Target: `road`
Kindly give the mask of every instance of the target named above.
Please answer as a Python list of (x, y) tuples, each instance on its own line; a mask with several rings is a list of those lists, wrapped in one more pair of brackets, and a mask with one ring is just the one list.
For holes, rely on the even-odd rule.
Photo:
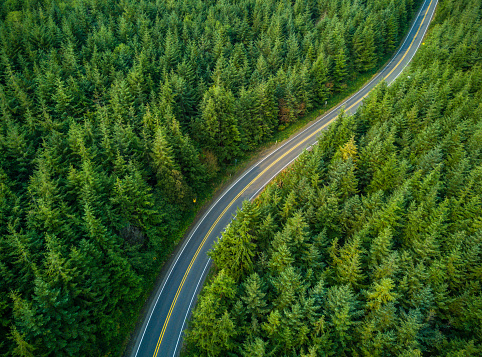
[(371, 89), (384, 79), (389, 85), (397, 78), (412, 58), (421, 44), (435, 10), (438, 0), (425, 0), (408, 34), (400, 48), (386, 67), (359, 91), (344, 102), (320, 118), (313, 124), (285, 142), (275, 150), (244, 172), (241, 177), (224, 191), (192, 229), (187, 238), (178, 248), (162, 281), (155, 293), (145, 319), (136, 335), (128, 356), (133, 357), (170, 357), (179, 355), (184, 329), (188, 318), (204, 279), (209, 269), (210, 260), (206, 254), (216, 239), (222, 232), (244, 200), (251, 200), (279, 173), (290, 164), (308, 147), (315, 143), (320, 132), (336, 119), (340, 109), (344, 106), (346, 113), (354, 113)]

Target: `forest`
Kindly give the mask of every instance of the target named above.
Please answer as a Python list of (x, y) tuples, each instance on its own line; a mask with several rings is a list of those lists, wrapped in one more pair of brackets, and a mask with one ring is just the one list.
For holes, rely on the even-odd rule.
[(247, 201), (210, 252), (213, 263), (212, 273), (202, 291), (190, 322), (184, 356), (304, 356), (405, 356), (482, 356), (482, 6), (479, 0), (441, 0), (428, 36), (410, 66), (390, 88), (382, 82), (369, 96), (354, 116), (341, 115), (320, 137), (318, 144), (273, 181), (254, 202)]
[(0, 356), (98, 356), (119, 355), (153, 280), (195, 209), (193, 199), (210, 196), (214, 182), (235, 159), (244, 157), (285, 127), (348, 88), (358, 75), (375, 70), (396, 49), (421, 0), (262, 0), (119, 0), (4, 0), (0, 5)]

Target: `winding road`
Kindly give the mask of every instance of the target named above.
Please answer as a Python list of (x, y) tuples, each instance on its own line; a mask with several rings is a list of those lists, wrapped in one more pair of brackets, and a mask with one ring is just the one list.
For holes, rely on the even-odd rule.
[(241, 177), (225, 190), (206, 212), (189, 233), (187, 239), (177, 248), (175, 256), (171, 260), (161, 283), (155, 291), (146, 315), (145, 319), (134, 335), (130, 350), (125, 355), (131, 357), (173, 357), (179, 355), (182, 342), (184, 328), (199, 291), (209, 269), (210, 260), (206, 254), (216, 239), (222, 232), (244, 200), (251, 200), (279, 173), (289, 165), (308, 147), (315, 143), (320, 132), (336, 119), (340, 110), (343, 106), (346, 113), (354, 113), (368, 94), (380, 81), (384, 80), (389, 84), (395, 80), (411, 60), (421, 44), (434, 13), (438, 0), (425, 0), (409, 32), (400, 48), (389, 63), (367, 84), (362, 89), (331, 111), (317, 119), (313, 124), (285, 142), (275, 150), (244, 172)]

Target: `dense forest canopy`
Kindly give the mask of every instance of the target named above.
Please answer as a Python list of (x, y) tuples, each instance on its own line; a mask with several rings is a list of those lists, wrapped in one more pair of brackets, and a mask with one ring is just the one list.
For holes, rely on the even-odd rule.
[(482, 6), (479, 0), (441, 0), (431, 32), (408, 70), (391, 86), (379, 85), (353, 117), (341, 116), (321, 137), (312, 151), (304, 153), (295, 164), (279, 177), (253, 203), (247, 202), (210, 253), (217, 271), (204, 288), (195, 309), (187, 336), (188, 344), (185, 356), (368, 356), (482, 356)]
[(139, 309), (139, 302), (159, 264), (171, 248), (184, 219), (192, 210), (192, 198), (209, 192), (211, 179), (224, 167), (270, 138), (277, 131), (345, 88), (360, 73), (373, 70), (398, 44), (420, 0), (298, 0), (184, 1), (125, 0), (5, 0), (0, 5), (0, 354), (24, 356), (98, 356), (118, 353)]

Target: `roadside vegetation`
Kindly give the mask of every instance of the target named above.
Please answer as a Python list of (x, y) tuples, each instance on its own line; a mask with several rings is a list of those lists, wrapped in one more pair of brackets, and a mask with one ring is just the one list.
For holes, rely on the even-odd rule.
[(247, 202), (210, 253), (216, 271), (202, 291), (187, 332), (185, 356), (461, 356), (482, 356), (482, 32), (482, 5), (476, 0), (441, 0), (429, 35), (406, 72), (391, 87), (381, 84), (374, 90), (354, 116), (341, 116), (321, 137), (312, 152), (306, 152), (253, 202)]
[(0, 354), (10, 356), (102, 356), (119, 354), (159, 268), (194, 212), (193, 200), (211, 195), (213, 182), (231, 165), (312, 110), (343, 91), (360, 76), (374, 70), (397, 46), (421, 0), (337, 1), (333, 0), (255, 1), (51, 0), (6, 0), (0, 6)]

